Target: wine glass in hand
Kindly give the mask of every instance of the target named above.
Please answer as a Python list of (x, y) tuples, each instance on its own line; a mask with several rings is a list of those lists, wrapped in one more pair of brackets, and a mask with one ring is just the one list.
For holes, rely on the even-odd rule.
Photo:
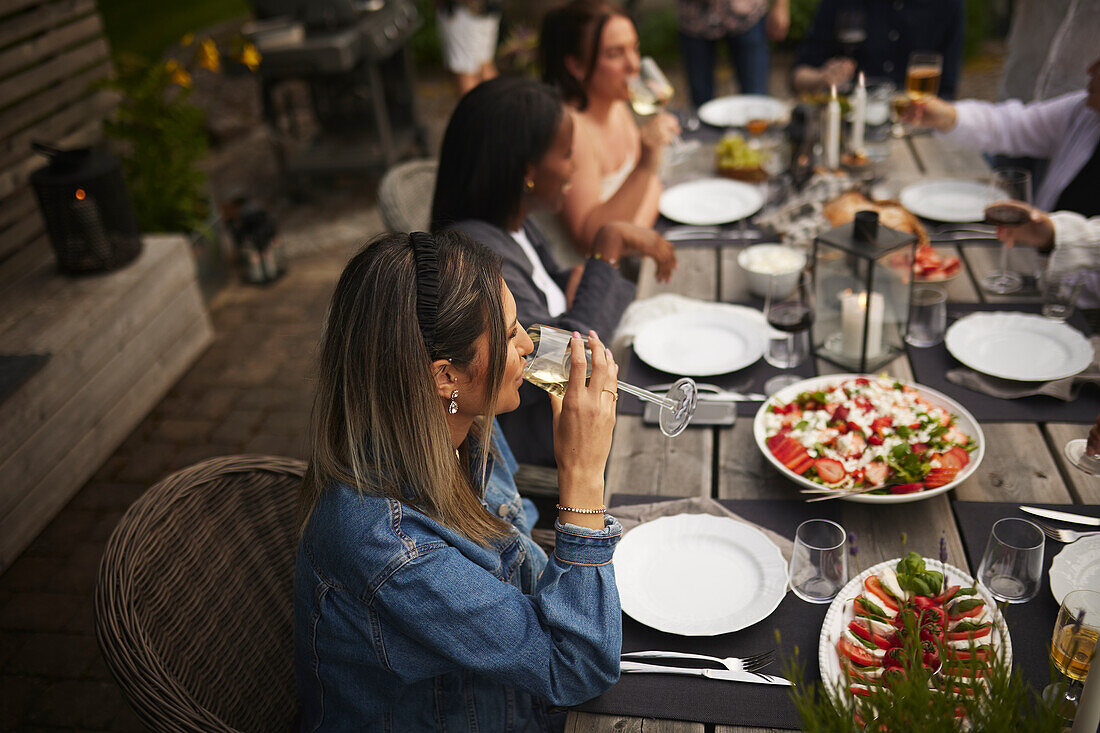
[[(813, 319), (813, 309), (809, 272), (805, 269), (799, 272), (794, 288), (789, 292), (783, 292), (784, 282), (775, 274), (770, 278), (764, 312), (769, 328), (769, 338), (764, 357), (768, 364), (784, 369), (796, 367), (805, 361), (810, 352), (810, 329)], [(790, 373), (773, 377), (764, 383), (764, 391), (770, 394), (803, 379)]]
[[(571, 365), (570, 345), (572, 337), (570, 332), (550, 326), (536, 324), (528, 327), (528, 333), (534, 345), (533, 350), (527, 355), (523, 378), (532, 384), (550, 393), (560, 397), (564, 396), (569, 380)], [(674, 437), (684, 430), (690, 421), (696, 409), (697, 391), (695, 381), (685, 377), (674, 383), (664, 396), (618, 380), (618, 390), (635, 396), (644, 401), (652, 402), (660, 406), (659, 425), (662, 432), (669, 437)], [(591, 373), (592, 358), (590, 349), (586, 346), (585, 350), (588, 372)]]
[(1012, 227), (1029, 222), (1032, 185), (1030, 172), (1016, 168), (998, 168), (993, 173), (987, 198), (988, 204), (985, 210), (985, 223), (998, 225), (998, 231), (1002, 236), (1002, 244), (999, 269), (986, 274), (981, 279), (982, 289), (995, 294), (1010, 294), (1019, 290), (1023, 281), (1020, 274), (1009, 269), (1009, 251), (1013, 245)]
[[(627, 84), (632, 108), (639, 117), (647, 117), (657, 114), (665, 108), (674, 95), (674, 88), (653, 58), (648, 56), (641, 58), (638, 76), (630, 78)], [(668, 155), (673, 161), (686, 153), (689, 147), (677, 133), (673, 138), (669, 146)]]
[(1050, 656), (1054, 667), (1066, 678), (1050, 685), (1043, 692), (1043, 697), (1063, 717), (1070, 719), (1074, 717), (1084, 681), (1089, 672), (1090, 664), (1100, 638), (1100, 592), (1089, 590), (1075, 590), (1066, 594), (1061, 603), (1052, 638)]

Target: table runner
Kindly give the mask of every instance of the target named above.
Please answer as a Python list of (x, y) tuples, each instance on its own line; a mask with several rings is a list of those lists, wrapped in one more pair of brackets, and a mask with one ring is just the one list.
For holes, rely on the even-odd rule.
[[(705, 723), (793, 729), (801, 728), (800, 719), (791, 701), (788, 687), (725, 682), (700, 678), (653, 674), (625, 675), (606, 693), (577, 707), (581, 711), (597, 713), (695, 721)], [(777, 650), (777, 660), (763, 671), (781, 675), (794, 647), (798, 647), (806, 682), (819, 681), (817, 658), (818, 639), (828, 604), (809, 604), (789, 592), (774, 613), (765, 620), (737, 632), (711, 637), (689, 637), (659, 632), (623, 615), (623, 651), (665, 650), (701, 653), (719, 657), (748, 655), (773, 649)], [(721, 500), (721, 504), (750, 521), (789, 537), (800, 522), (812, 518), (839, 519), (841, 507), (831, 504), (808, 505), (802, 502), (781, 500)], [(661, 497), (615, 494), (611, 505), (649, 503)], [(781, 631), (781, 643), (776, 642), (775, 628)]]
[[(1009, 400), (997, 398), (953, 383), (946, 379), (946, 371), (964, 366), (947, 351), (946, 345), (942, 342), (929, 348), (906, 347), (916, 382), (937, 390), (958, 401), (971, 412), (979, 422), (1036, 422), (1043, 421), (1093, 423), (1100, 412), (1100, 391), (1086, 384), (1076, 400), (1069, 402), (1046, 396), (1035, 396)], [(1041, 306), (1037, 303), (959, 304), (948, 303), (948, 323), (975, 311), (1010, 311), (1038, 313)], [(1075, 313), (1069, 324), (1084, 333), (1088, 333), (1086, 322), (1081, 313)]]
[[(1009, 605), (1003, 612), (1012, 639), (1014, 662), (1021, 670), (1025, 680), (1037, 693), (1050, 682), (1049, 647), (1059, 606), (1051, 594), (1048, 573), (1054, 557), (1066, 546), (1047, 538), (1044, 550), (1042, 584), (1037, 596), (1028, 603)], [(1035, 517), (1020, 511), (1016, 503), (954, 501), (953, 506), (970, 566), (976, 570), (979, 564), (994, 523), (1001, 518), (1014, 517), (1035, 521)], [(1100, 517), (1100, 506), (1091, 505), (1034, 504), (1034, 506)]]

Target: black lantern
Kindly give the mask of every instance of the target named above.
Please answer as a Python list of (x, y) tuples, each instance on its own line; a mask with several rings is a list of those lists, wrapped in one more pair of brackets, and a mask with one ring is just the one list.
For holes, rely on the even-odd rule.
[(904, 337), (907, 326), (916, 236), (879, 226), (877, 211), (856, 212), (854, 221), (823, 233), (814, 242), (814, 276), (817, 311), (813, 327), (813, 339), (816, 355), (844, 368), (863, 373), (879, 369), (904, 352)]

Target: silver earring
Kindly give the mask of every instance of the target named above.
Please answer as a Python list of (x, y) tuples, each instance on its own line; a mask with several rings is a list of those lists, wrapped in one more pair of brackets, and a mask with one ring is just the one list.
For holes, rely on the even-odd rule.
[(452, 392), (449, 404), (447, 409), (448, 409), (449, 414), (456, 414), (458, 410), (457, 398), (458, 394), (458, 390), (457, 389)]

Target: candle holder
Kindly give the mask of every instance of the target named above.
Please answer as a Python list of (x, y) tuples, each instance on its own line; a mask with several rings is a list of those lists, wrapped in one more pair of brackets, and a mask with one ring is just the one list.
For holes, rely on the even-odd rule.
[(854, 221), (823, 233), (815, 239), (813, 248), (815, 297), (817, 310), (813, 326), (813, 343), (816, 355), (843, 368), (862, 373), (877, 370), (904, 352), (904, 337), (907, 327), (916, 236), (879, 226), (877, 211), (856, 212)]

